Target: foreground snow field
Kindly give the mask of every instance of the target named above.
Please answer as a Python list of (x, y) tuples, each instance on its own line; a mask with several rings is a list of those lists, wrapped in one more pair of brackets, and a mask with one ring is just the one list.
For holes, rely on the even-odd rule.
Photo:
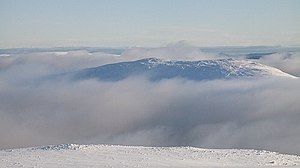
[(86, 145), (64, 144), (62, 145), (54, 145), (39, 147), (18, 149), (2, 150), (0, 152), (0, 167), (73, 167), (151, 167), (155, 168), (160, 167), (250, 167), (300, 167), (300, 156), (279, 154), (280, 153), (266, 151), (254, 150), (228, 149), (204, 149), (192, 147), (152, 147), (130, 146), (100, 145)]

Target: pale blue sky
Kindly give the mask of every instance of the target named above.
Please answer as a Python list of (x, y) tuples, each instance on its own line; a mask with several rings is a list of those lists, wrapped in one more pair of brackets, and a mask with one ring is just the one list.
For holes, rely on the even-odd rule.
[(300, 0), (204, 0), (85, 0), (0, 0), (0, 48), (21, 47), (42, 47), (65, 46), (100, 46), (104, 47), (147, 46), (161, 46), (178, 41), (184, 40), (195, 46), (262, 45), (300, 45)]

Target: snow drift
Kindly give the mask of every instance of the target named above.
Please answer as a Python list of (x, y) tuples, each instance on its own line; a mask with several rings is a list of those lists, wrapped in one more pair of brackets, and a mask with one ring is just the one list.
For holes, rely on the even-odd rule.
[(300, 167), (300, 157), (298, 156), (280, 154), (275, 152), (256, 150), (222, 149), (206, 149), (191, 147), (153, 147), (131, 146), (97, 145), (60, 144), (62, 145), (54, 145), (21, 149), (7, 150), (0, 150), (0, 159), (1, 157), (0, 167), (32, 167), (41, 168), (60, 167), (64, 168), (73, 167), (148, 167), (158, 168), (175, 167), (181, 168), (192, 167), (236, 167), (244, 168), (263, 167)]

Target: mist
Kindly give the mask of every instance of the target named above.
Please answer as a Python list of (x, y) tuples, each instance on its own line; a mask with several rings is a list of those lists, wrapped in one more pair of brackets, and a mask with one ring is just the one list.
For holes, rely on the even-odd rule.
[[(191, 81), (179, 78), (162, 80), (153, 82), (142, 76), (132, 77), (116, 82), (105, 82), (91, 79), (79, 81), (59, 80), (41, 80), (49, 75), (112, 62), (135, 59), (140, 55), (145, 56), (143, 51), (147, 49), (138, 50), (137, 54), (129, 54), (137, 49), (129, 49), (119, 56), (106, 55), (102, 52), (89, 58), (88, 53), (81, 51), (59, 56), (47, 53), (43, 58), (41, 53), (7, 57), (4, 62), (1, 57), (0, 80), (0, 149), (67, 143), (140, 145), (151, 146), (194, 146), (206, 148), (240, 148), (263, 149), (292, 154), (300, 154), (300, 128), (299, 124), (300, 118), (300, 97), (300, 79), (278, 78), (272, 78), (245, 80), (227, 80)], [(210, 55), (198, 53), (189, 57), (188, 54), (196, 52), (184, 49), (175, 59), (186, 58), (206, 58)], [(170, 49), (166, 46), (166, 50), (159, 49), (147, 50), (148, 56), (161, 54), (162, 58), (171, 56), (166, 52)], [(217, 58), (213, 54), (210, 58)]]
[(202, 52), (198, 47), (194, 47), (190, 45), (184, 41), (180, 41), (175, 43), (171, 43), (164, 47), (148, 48), (139, 47), (135, 47), (129, 48), (126, 50), (121, 54), (122, 58), (133, 59), (137, 59), (153, 57), (158, 58), (170, 60), (197, 60), (218, 59), (223, 58), (226, 56), (221, 56), (217, 54), (209, 53)]

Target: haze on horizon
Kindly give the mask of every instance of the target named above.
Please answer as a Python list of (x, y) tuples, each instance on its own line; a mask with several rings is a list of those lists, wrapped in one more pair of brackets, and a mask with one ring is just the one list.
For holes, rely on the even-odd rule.
[(183, 40), (194, 46), (238, 46), (261, 45), (280, 45), (287, 46), (300, 44), (300, 1), (296, 0), (260, 0), (244, 1), (228, 0), (224, 1), (186, 0), (158, 1), (160, 0), (130, 0), (126, 1), (118, 0), (109, 1), (99, 0), (76, 1), (66, 0), (62, 1), (58, 0), (47, 1), (25, 0), (0, 0), (0, 48), (45, 47), (93, 46), (110, 47), (117, 47), (140, 46), (147, 47), (164, 46), (167, 44)]

